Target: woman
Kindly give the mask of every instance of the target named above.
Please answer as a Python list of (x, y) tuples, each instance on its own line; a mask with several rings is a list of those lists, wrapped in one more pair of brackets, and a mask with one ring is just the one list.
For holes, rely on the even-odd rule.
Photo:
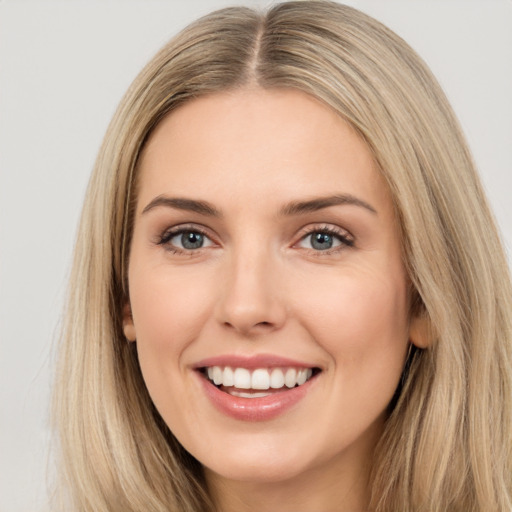
[(441, 90), (418, 56), (393, 33), (361, 12), (334, 3), (305, 1), (279, 4), (263, 15), (244, 8), (218, 11), (190, 26), (162, 49), (131, 86), (109, 128), (90, 183), (79, 232), (58, 377), (55, 405), (62, 447), (63, 476), (76, 510), (229, 510), (472, 511), (510, 510), (511, 340), (511, 291), (507, 265), (490, 213), (461, 132)]

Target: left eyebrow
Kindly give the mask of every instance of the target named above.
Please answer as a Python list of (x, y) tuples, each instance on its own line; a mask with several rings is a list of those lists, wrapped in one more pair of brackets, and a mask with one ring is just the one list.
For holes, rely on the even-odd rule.
[(281, 210), (281, 215), (286, 216), (290, 216), (317, 211), (328, 207), (340, 205), (351, 205), (360, 207), (365, 209), (376, 215), (377, 215), (377, 210), (368, 203), (356, 197), (349, 194), (337, 194), (332, 196), (320, 197), (305, 201), (294, 201), (284, 206)]

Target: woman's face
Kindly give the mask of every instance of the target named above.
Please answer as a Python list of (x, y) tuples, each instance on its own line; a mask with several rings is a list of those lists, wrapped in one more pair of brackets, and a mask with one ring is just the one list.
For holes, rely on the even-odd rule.
[(208, 476), (258, 482), (280, 481), (319, 471), (351, 471), (363, 468), (382, 429), (386, 409), (397, 387), (411, 337), (408, 315), (407, 277), (402, 263), (398, 231), (389, 192), (364, 142), (341, 118), (313, 98), (297, 91), (248, 89), (200, 98), (185, 104), (162, 121), (149, 140), (141, 159), (139, 191), (129, 266), (130, 307), (124, 307), (124, 322), (126, 337), (136, 340), (144, 380), (158, 411), (182, 445), (205, 466)]

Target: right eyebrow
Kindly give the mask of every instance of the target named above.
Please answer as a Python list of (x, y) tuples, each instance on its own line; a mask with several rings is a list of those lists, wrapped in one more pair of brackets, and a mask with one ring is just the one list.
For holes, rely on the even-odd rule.
[(222, 217), (221, 212), (209, 203), (204, 201), (178, 197), (171, 197), (163, 195), (159, 195), (147, 204), (142, 211), (142, 215), (153, 209), (159, 207), (166, 207), (198, 213), (202, 215), (214, 217)]

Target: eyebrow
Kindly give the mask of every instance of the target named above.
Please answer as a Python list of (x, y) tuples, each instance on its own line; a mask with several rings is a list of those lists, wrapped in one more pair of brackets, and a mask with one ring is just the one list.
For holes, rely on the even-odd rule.
[(377, 210), (368, 203), (356, 197), (349, 194), (338, 194), (330, 196), (317, 198), (305, 201), (295, 201), (288, 204), (281, 210), (281, 215), (290, 216), (317, 211), (328, 207), (340, 205), (351, 205), (360, 207), (365, 209), (376, 215), (377, 215)]
[(164, 195), (160, 195), (156, 197), (143, 209), (142, 214), (144, 214), (157, 207), (163, 206), (181, 210), (195, 212), (206, 216), (221, 217), (221, 213), (211, 204), (205, 201), (182, 198), (176, 197), (178, 198), (169, 197)]
[[(305, 201), (294, 201), (289, 203), (282, 208), (280, 212), (281, 216), (293, 216), (316, 211), (333, 206), (342, 205), (351, 205), (363, 208), (377, 215), (376, 209), (366, 202), (349, 194), (337, 194), (331, 196), (316, 198)], [(222, 213), (210, 203), (200, 200), (176, 197), (177, 198), (160, 195), (156, 197), (143, 209), (142, 215), (153, 209), (161, 206), (198, 213), (202, 215), (221, 218)]]

